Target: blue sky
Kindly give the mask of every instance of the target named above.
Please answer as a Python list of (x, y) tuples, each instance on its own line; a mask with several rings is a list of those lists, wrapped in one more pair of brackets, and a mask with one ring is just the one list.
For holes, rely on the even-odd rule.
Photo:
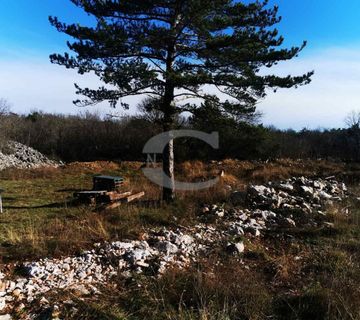
[[(259, 104), (259, 109), (264, 112), (264, 123), (284, 128), (291, 127), (297, 129), (304, 127), (314, 128), (319, 127), (336, 127), (343, 126), (343, 120), (348, 112), (360, 108), (360, 0), (341, 1), (337, 0), (270, 0), (270, 3), (279, 5), (282, 22), (278, 26), (287, 46), (298, 45), (304, 40), (308, 40), (308, 45), (299, 58), (280, 65), (276, 71), (281, 74), (300, 73), (315, 69), (316, 74), (313, 83), (301, 89), (281, 90), (276, 94), (271, 94)], [(50, 64), (48, 58), (49, 54), (64, 51), (66, 38), (51, 27), (48, 21), (48, 15), (57, 15), (62, 21), (86, 23), (92, 20), (68, 0), (0, 0), (0, 97), (7, 99), (12, 105), (13, 110), (17, 112), (27, 112), (33, 109), (55, 112), (77, 113), (79, 109), (70, 102), (75, 98), (73, 82), (78, 82), (83, 85), (97, 85), (97, 80), (90, 76), (80, 77), (72, 71)], [(133, 99), (129, 103), (135, 105), (137, 101)], [(107, 112), (106, 107), (102, 106), (100, 110)]]

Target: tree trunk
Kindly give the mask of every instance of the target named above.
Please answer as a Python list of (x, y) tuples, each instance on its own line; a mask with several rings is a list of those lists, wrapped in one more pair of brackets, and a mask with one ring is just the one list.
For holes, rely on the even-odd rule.
[[(162, 109), (164, 113), (163, 126), (164, 133), (174, 129), (176, 109), (173, 104), (174, 100), (174, 96), (175, 86), (170, 75), (173, 71), (173, 65), (175, 58), (177, 32), (178, 24), (180, 17), (180, 13), (175, 13), (171, 28), (173, 35), (173, 41), (170, 41), (168, 46), (166, 62), (166, 70), (165, 79), (166, 83)], [(174, 164), (174, 139), (170, 137), (169, 142), (166, 146), (163, 152), (163, 171), (166, 176), (164, 179), (165, 181), (162, 191), (163, 200), (169, 202), (175, 199), (175, 187)]]
[(169, 202), (174, 200), (175, 198), (175, 187), (174, 164), (174, 141), (172, 138), (166, 146), (163, 152), (163, 171), (166, 175), (167, 176), (164, 180), (164, 185), (162, 191), (162, 197), (164, 201)]
[(168, 139), (169, 143), (165, 147), (163, 151), (163, 173), (165, 174), (162, 192), (162, 200), (169, 202), (175, 199), (175, 188), (174, 165), (174, 140), (172, 136), (171, 137), (171, 132), (174, 128), (175, 111), (172, 105), (174, 94), (174, 88), (171, 86), (167, 86), (166, 91), (163, 107), (164, 116), (163, 121), (163, 131), (168, 133), (169, 135)]

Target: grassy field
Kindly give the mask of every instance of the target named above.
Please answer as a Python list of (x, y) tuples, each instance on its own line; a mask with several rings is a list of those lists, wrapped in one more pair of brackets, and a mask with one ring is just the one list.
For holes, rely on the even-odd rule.
[[(228, 198), (230, 185), (233, 189), (243, 189), (247, 183), (283, 179), (295, 175), (319, 176), (336, 175), (350, 183), (352, 195), (344, 204), (328, 209), (335, 226), (330, 229), (294, 229), (276, 233), (267, 233), (265, 237), (247, 242), (242, 265), (230, 256), (224, 255), (220, 249), (188, 270), (170, 270), (160, 279), (141, 277), (130, 282), (122, 278), (103, 289), (100, 298), (87, 297), (84, 301), (68, 293), (61, 293), (61, 299), (72, 299), (76, 305), (65, 309), (63, 319), (197, 319), (201, 320), (224, 319), (360, 319), (360, 232), (359, 223), (360, 211), (357, 196), (360, 192), (357, 186), (359, 166), (321, 161), (297, 161), (281, 160), (268, 163), (245, 162), (229, 160), (219, 163), (205, 164), (198, 162), (180, 164), (177, 168), (178, 177), (191, 182), (218, 175), (221, 170), (226, 171), (221, 182), (215, 188), (197, 193), (179, 193), (177, 201), (169, 205), (159, 205), (159, 188), (145, 180), (141, 173), (141, 163), (116, 163), (108, 162), (74, 163), (58, 169), (11, 170), (0, 172), (1, 187), (5, 189), (3, 199), (5, 212), (0, 218), (0, 253), (3, 263), (13, 262), (49, 256), (59, 256), (73, 254), (90, 247), (95, 242), (139, 237), (146, 227), (186, 225), (194, 224), (201, 203), (222, 203)], [(92, 177), (97, 174), (123, 175), (128, 181), (125, 188), (135, 191), (145, 190), (146, 195), (142, 202), (122, 206), (114, 210), (98, 212), (87, 206), (79, 206), (72, 203), (72, 192), (91, 188)], [(56, 292), (50, 299), (59, 299)]]
[[(124, 168), (114, 163), (96, 163), (72, 164), (63, 168), (52, 168), (32, 170), (10, 170), (1, 173), (1, 187), (6, 190), (3, 195), (4, 214), (0, 217), (0, 235), (1, 255), (4, 262), (27, 258), (71, 254), (91, 246), (94, 242), (136, 235), (140, 228), (141, 219), (145, 219), (141, 212), (141, 206), (125, 206), (108, 214), (107, 212), (95, 212), (94, 208), (73, 204), (73, 192), (92, 188), (92, 177), (98, 173), (127, 176), (132, 176), (128, 188), (136, 191), (142, 189), (142, 185), (138, 180), (139, 170), (128, 167)], [(149, 218), (153, 210), (149, 207)]]
[[(332, 209), (329, 213), (335, 226), (330, 229), (294, 229), (274, 234), (269, 233), (263, 239), (247, 241), (242, 265), (238, 260), (223, 253), (220, 248), (217, 252), (198, 263), (188, 270), (170, 270), (161, 278), (140, 277), (130, 282), (120, 277), (116, 283), (102, 291), (102, 295), (96, 299), (90, 297), (84, 300), (78, 300), (73, 295), (64, 297), (76, 300), (76, 308), (70, 306), (64, 314), (67, 319), (122, 319), (126, 320), (155, 319), (193, 320), (270, 319), (289, 320), (360, 319), (360, 228), (358, 223), (359, 211), (357, 200), (349, 199), (344, 205)], [(349, 216), (344, 216), (344, 207), (353, 213)]]

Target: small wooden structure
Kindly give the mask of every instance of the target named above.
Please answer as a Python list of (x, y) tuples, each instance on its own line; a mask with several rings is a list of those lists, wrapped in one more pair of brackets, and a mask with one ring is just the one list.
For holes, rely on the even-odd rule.
[(95, 176), (93, 179), (93, 189), (86, 191), (75, 192), (74, 196), (79, 202), (94, 205), (101, 209), (112, 209), (122, 204), (120, 203), (128, 203), (143, 196), (144, 196), (145, 192), (141, 192), (133, 194), (131, 191), (123, 191), (122, 188), (124, 184), (124, 180), (122, 177), (112, 176), (106, 176), (103, 175), (99, 176)]
[(122, 177), (110, 176), (106, 176), (102, 175), (100, 176), (95, 176), (93, 179), (93, 190), (105, 190), (109, 191), (120, 190), (120, 189), (124, 182), (124, 180)]

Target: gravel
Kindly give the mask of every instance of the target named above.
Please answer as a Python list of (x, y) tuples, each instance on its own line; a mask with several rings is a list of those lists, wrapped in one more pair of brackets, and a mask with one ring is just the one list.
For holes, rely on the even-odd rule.
[(41, 153), (32, 148), (15, 141), (9, 141), (6, 148), (6, 152), (0, 152), (0, 171), (9, 168), (16, 168), (21, 169), (36, 168), (48, 166), (56, 167), (61, 164), (48, 158)]
[[(73, 290), (81, 295), (93, 295), (98, 293), (98, 287), (109, 282), (111, 278), (121, 275), (125, 277), (131, 277), (135, 274), (145, 273), (149, 275), (159, 276), (171, 266), (185, 268), (203, 256), (208, 256), (211, 251), (220, 247), (229, 254), (240, 256), (247, 250), (242, 239), (260, 237), (265, 231), (281, 228), (292, 228), (302, 226), (318, 226), (331, 227), (331, 223), (327, 221), (321, 210), (331, 203), (345, 199), (347, 190), (345, 185), (333, 179), (321, 179), (313, 180), (302, 177), (291, 179), (277, 183), (270, 182), (264, 185), (253, 185), (249, 186), (246, 197), (247, 209), (236, 207), (229, 209), (216, 205), (205, 205), (199, 215), (200, 222), (194, 226), (189, 228), (181, 227), (172, 230), (165, 228), (154, 230), (148, 230), (141, 240), (118, 241), (109, 243), (95, 244), (92, 250), (85, 251), (80, 255), (55, 259), (46, 258), (36, 261), (21, 263), (25, 276), (15, 279), (0, 272), (0, 311), (11, 309), (15, 303), (23, 302), (28, 303), (41, 298), (48, 292), (60, 289)], [(292, 214), (295, 210), (298, 214)]]

